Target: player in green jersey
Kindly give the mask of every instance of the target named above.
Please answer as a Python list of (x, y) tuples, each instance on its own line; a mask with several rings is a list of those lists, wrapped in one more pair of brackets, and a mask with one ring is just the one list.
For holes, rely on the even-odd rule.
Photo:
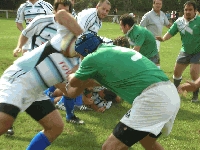
[(102, 40), (97, 36), (91, 33), (84, 33), (77, 38), (75, 49), (77, 53), (79, 53), (82, 60), (80, 67), (75, 73), (68, 76), (69, 82), (66, 88), (70, 97), (74, 97), (80, 94), (87, 87), (97, 84), (101, 84), (112, 91), (131, 104), (132, 104), (132, 108), (125, 114), (113, 130), (113, 132), (105, 142), (102, 147), (103, 150), (107, 150), (114, 149), (123, 150), (127, 149), (139, 141), (145, 149), (154, 148), (160, 150), (164, 148), (156, 141), (161, 134), (168, 135), (171, 131), (175, 118), (180, 106), (180, 99), (175, 86), (169, 80), (162, 70), (161, 70), (151, 61), (139, 53), (128, 48), (118, 46), (102, 44)]
[[(184, 16), (177, 19), (173, 24), (166, 34), (162, 37), (157, 37), (157, 39), (161, 41), (165, 41), (168, 40), (179, 32), (181, 37), (182, 45), (181, 50), (178, 56), (175, 66), (173, 78), (174, 78), (174, 83), (176, 87), (178, 87), (182, 79), (182, 73), (190, 63), (190, 71), (191, 79), (194, 81), (198, 79), (200, 72), (200, 21), (200, 16), (196, 16), (197, 7), (195, 3), (190, 1), (187, 1), (184, 5)], [(198, 101), (198, 97), (199, 89), (197, 89), (197, 90), (193, 92), (192, 102), (196, 102)]]
[(151, 60), (153, 62), (158, 66), (159, 66), (160, 62), (160, 60), (157, 47), (155, 38), (151, 32), (143, 27), (139, 26), (134, 23), (134, 18), (128, 14), (125, 14), (120, 17), (120, 27), (123, 33), (127, 35), (126, 36), (128, 39), (131, 46), (135, 50), (139, 52), (144, 56)]

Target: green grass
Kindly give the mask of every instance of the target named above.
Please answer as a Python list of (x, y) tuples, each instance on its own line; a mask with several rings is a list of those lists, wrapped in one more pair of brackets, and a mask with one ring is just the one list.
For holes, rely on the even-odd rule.
[[(64, 132), (55, 140), (49, 148), (46, 149), (51, 150), (100, 150), (103, 143), (107, 138), (116, 124), (119, 120), (127, 111), (131, 106), (131, 105), (124, 102), (113, 106), (108, 110), (103, 113), (99, 113), (91, 111), (85, 112), (76, 111), (76, 115), (85, 121), (86, 124), (79, 126), (80, 125), (65, 124)], [(182, 97), (180, 98), (182, 99), (181, 108), (178, 114), (171, 134), (167, 138), (163, 137), (159, 138), (159, 142), (164, 146), (166, 150), (200, 150), (199, 145), (199, 140), (200, 138), (198, 130), (200, 129), (199, 125), (200, 121), (199, 117), (200, 109), (200, 104), (198, 103), (195, 104), (190, 102), (190, 93), (186, 98)], [(3, 134), (0, 138), (0, 150), (22, 150), (26, 148), (32, 138), (36, 133), (43, 128), (33, 120), (25, 113), (21, 113), (14, 124), (15, 128), (15, 135), (11, 137), (4, 136)], [(3, 72), (15, 59), (12, 55), (12, 51), (16, 46), (18, 37), (20, 33), (16, 28), (14, 20), (0, 19), (1, 24), (0, 41), (0, 74), (4, 73)], [(161, 44), (161, 67), (168, 77), (172, 80), (173, 70), (175, 61), (181, 47), (180, 36), (176, 35), (172, 39)], [(105, 36), (109, 38), (114, 38), (122, 35), (119, 25), (110, 23), (104, 23), (102, 28), (99, 33), (100, 35)], [(188, 67), (183, 75), (183, 81), (190, 80)], [(142, 148), (139, 144), (135, 144), (130, 150), (142, 150)], [(65, 120), (65, 112), (60, 111), (64, 122)], [(163, 34), (168, 30), (165, 27)]]

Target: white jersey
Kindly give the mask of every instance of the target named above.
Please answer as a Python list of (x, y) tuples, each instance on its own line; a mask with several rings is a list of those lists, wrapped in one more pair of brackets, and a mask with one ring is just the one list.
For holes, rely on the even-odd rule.
[(81, 28), (85, 31), (91, 31), (97, 33), (98, 33), (99, 30), (102, 26), (102, 22), (99, 18), (97, 14), (97, 9), (95, 8), (91, 8), (83, 10), (82, 11), (78, 13), (77, 17), (77, 21)]
[(41, 15), (43, 16), (38, 16), (34, 18), (32, 22), (22, 31), (22, 35), (23, 35), (28, 38), (32, 38), (32, 43), (31, 50), (43, 44), (47, 41), (53, 38), (57, 33), (57, 28), (56, 23), (54, 19), (54, 15)]
[[(59, 83), (64, 82), (67, 80), (67, 76), (71, 73), (71, 70), (74, 66), (79, 64), (79, 58), (75, 57), (76, 58), (68, 58), (64, 57), (61, 53), (60, 47), (62, 39), (62, 35), (58, 34), (57, 35), (53, 37), (50, 41), (43, 44), (32, 51), (16, 60), (13, 65), (19, 67), (17, 68), (21, 68), (20, 72), (22, 72), (22, 76), (24, 74), (28, 74), (30, 78), (29, 83), (27, 84), (31, 84), (34, 88), (36, 90), (39, 92), (44, 90), (51, 86), (56, 84)], [(16, 77), (20, 76), (18, 72), (16, 72)], [(69, 30), (66, 29), (68, 32), (69, 34)]]
[(35, 4), (33, 4), (29, 1), (28, 1), (25, 3), (21, 4), (19, 8), (18, 7), (17, 16), (15, 22), (19, 23), (23, 23), (25, 20), (26, 25), (28, 25), (36, 16), (41, 15), (49, 15), (53, 14), (53, 6), (49, 3), (42, 0), (38, 0)]
[(34, 18), (31, 22), (22, 32), (23, 35), (28, 38), (32, 37), (32, 43), (31, 50), (43, 44), (47, 41), (53, 38), (57, 33), (57, 27), (54, 19), (54, 15), (42, 15)]

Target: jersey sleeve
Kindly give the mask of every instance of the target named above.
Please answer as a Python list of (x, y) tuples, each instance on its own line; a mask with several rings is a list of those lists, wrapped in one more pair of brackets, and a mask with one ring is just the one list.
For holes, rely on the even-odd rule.
[(177, 24), (175, 21), (168, 31), (168, 33), (169, 33), (173, 36), (177, 34), (178, 33), (178, 29)]
[(45, 5), (46, 9), (45, 8), (46, 12), (46, 15), (52, 15), (53, 13), (53, 7), (50, 3), (46, 2), (45, 1)]
[(95, 78), (94, 77), (97, 71), (95, 68), (95, 65), (93, 65), (97, 62), (94, 62), (92, 58), (88, 55), (88, 56), (84, 58), (84, 59), (81, 63), (79, 69), (76, 71), (75, 76), (77, 78), (81, 80), (86, 80), (91, 78)]
[(145, 38), (144, 34), (140, 34), (136, 35), (135, 41), (133, 42), (135, 42), (134, 46), (140, 46), (140, 48), (143, 44), (145, 40)]
[(164, 25), (167, 26), (170, 24), (170, 23), (166, 15), (163, 13), (164, 19)]
[(17, 11), (17, 15), (15, 21), (17, 23), (23, 23), (25, 21), (24, 18), (24, 10), (26, 6), (26, 3), (22, 3), (24, 4), (21, 4)]
[(41, 17), (37, 16), (36, 16), (26, 27), (22, 32), (22, 36), (23, 35), (28, 38), (30, 38), (34, 35), (38, 33), (39, 33), (38, 28), (40, 29), (44, 29), (40, 26), (40, 22), (39, 18)]

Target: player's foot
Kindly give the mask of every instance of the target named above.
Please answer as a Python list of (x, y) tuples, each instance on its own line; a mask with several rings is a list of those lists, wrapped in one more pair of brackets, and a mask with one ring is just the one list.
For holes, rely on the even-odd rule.
[(85, 105), (77, 106), (79, 105), (74, 105), (74, 108), (77, 110), (86, 111), (90, 110), (88, 111), (93, 110)]
[(8, 130), (6, 133), (8, 135), (13, 135), (14, 133), (13, 127), (12, 127), (9, 129)]
[(195, 103), (199, 101), (198, 98), (198, 96), (193, 96), (193, 97), (191, 101), (191, 102)]
[(80, 119), (74, 115), (74, 116), (70, 118), (72, 119), (69, 119), (65, 120), (69, 123), (78, 124), (82, 125), (80, 124), (84, 124), (84, 121)]
[(66, 109), (63, 103), (62, 104), (58, 104), (58, 102), (55, 106), (56, 108), (61, 110), (66, 111)]

